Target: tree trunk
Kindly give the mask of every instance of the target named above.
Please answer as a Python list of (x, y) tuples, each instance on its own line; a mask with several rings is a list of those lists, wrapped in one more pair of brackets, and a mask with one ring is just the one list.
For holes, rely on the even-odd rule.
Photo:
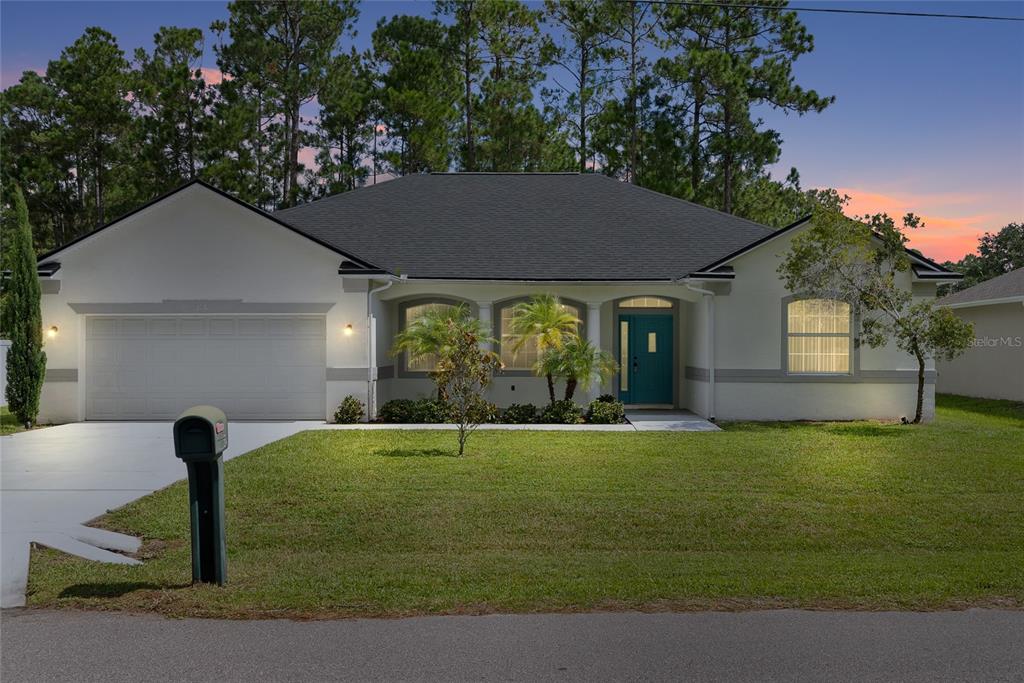
[(724, 120), (724, 125), (725, 151), (723, 155), (723, 211), (728, 214), (732, 213), (733, 160), (731, 143), (732, 129), (731, 108), (729, 104), (728, 97), (723, 108)]
[(634, 0), (631, 4), (630, 61), (629, 75), (630, 89), (629, 97), (630, 117), (630, 132), (628, 181), (636, 185), (637, 149), (638, 145), (637, 96), (637, 62), (638, 40), (637, 36), (638, 24), (636, 15), (637, 9), (637, 4)]
[(565, 396), (565, 400), (572, 400), (574, 395), (575, 390), (578, 382), (576, 378), (570, 377), (566, 379)]
[(690, 138), (690, 163), (691, 199), (697, 196), (702, 177), (700, 158), (701, 149), (700, 144), (700, 120), (703, 104), (703, 93), (699, 82), (694, 89), (694, 99)]
[(586, 95), (586, 86), (589, 66), (587, 50), (581, 46), (579, 90), (579, 155), (580, 173), (586, 173), (587, 149), (587, 145), (586, 114), (588, 101)]
[[(466, 147), (465, 170), (470, 171), (475, 171), (476, 167), (472, 112), (472, 80), (470, 46), (470, 39), (467, 25), (467, 31), (464, 47), (464, 76), (465, 100), (464, 104), (465, 114), (465, 143)], [(467, 24), (470, 22), (467, 16)]]
[(187, 118), (187, 132), (188, 140), (187, 144), (189, 169), (188, 180), (194, 179), (196, 171), (195, 154), (195, 143), (194, 116), (191, 111)]
[(913, 420), (913, 424), (920, 424), (923, 416), (923, 398), (925, 382), (925, 360), (921, 352), (915, 349), (915, 355), (918, 361), (917, 394), (915, 415)]
[(555, 403), (555, 393), (553, 376), (549, 372), (546, 376), (547, 385), (549, 394), (550, 403), (553, 404)]
[(300, 130), (299, 125), (300, 120), (299, 102), (295, 101), (293, 107), (291, 121), (292, 127), (289, 140), (290, 148), (289, 168), (290, 172), (289, 187), (288, 206), (295, 206), (298, 194), (298, 179), (299, 175), (298, 162)]
[[(731, 94), (726, 87), (723, 106), (723, 136), (725, 140), (725, 151), (723, 155), (723, 211), (728, 214), (732, 214), (733, 174), (732, 121), (732, 107)], [(731, 16), (726, 8), (726, 23), (724, 41), (724, 50), (727, 56), (730, 55), (731, 41)]]
[(102, 152), (97, 133), (95, 157), (96, 159), (94, 185), (97, 214), (97, 226), (102, 226), (104, 223), (104, 209), (102, 179)]

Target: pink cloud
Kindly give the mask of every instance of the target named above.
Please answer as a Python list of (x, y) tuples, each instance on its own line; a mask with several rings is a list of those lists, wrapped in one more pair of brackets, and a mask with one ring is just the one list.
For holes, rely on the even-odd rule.
[(887, 213), (899, 222), (906, 213), (914, 213), (922, 218), (926, 226), (909, 232), (909, 245), (935, 260), (942, 261), (951, 260), (955, 261), (976, 250), (978, 238), (987, 231), (995, 231), (1021, 214), (1021, 207), (1001, 205), (997, 199), (984, 194), (960, 193), (888, 193), (854, 187), (836, 188), (839, 193), (849, 195), (847, 213), (857, 215), (880, 213)]
[(6, 88), (16, 84), (21, 80), (22, 76), (25, 71), (32, 71), (41, 76), (45, 76), (46, 69), (41, 67), (28, 67), (30, 68), (3, 70), (0, 74), (0, 88)]
[(207, 85), (217, 85), (226, 80), (231, 80), (232, 78), (231, 74), (226, 74), (217, 68), (209, 67), (200, 67), (200, 71), (203, 78)]
[(298, 161), (308, 170), (315, 171), (319, 169), (319, 165), (316, 160), (317, 149), (310, 147), (303, 147), (299, 149), (298, 156)]

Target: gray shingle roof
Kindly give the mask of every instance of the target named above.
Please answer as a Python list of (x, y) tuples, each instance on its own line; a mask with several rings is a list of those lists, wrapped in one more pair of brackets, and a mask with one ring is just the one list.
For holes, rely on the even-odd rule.
[(1017, 297), (1024, 297), (1024, 267), (1012, 271), (950, 295), (938, 301), (938, 305), (952, 305)]
[(682, 277), (772, 233), (760, 224), (594, 174), (511, 174), (445, 174), (413, 175), (276, 212), (273, 216), (320, 240), (350, 252), (371, 263), (413, 278), (513, 279), (540, 280), (658, 280)]

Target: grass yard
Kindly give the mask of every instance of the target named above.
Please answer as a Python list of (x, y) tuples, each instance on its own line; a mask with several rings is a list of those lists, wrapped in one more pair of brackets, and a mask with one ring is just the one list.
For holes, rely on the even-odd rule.
[(18, 422), (14, 415), (11, 414), (6, 406), (0, 407), (0, 435), (5, 435), (15, 433), (24, 430), (24, 426)]
[(919, 427), (871, 423), (781, 424), (730, 424), (724, 433), (478, 432), (470, 441), (468, 458), (451, 458), (456, 436), (449, 432), (304, 432), (226, 464), (229, 559), (227, 587), (191, 586), (186, 485), (179, 483), (102, 517), (101, 526), (145, 537), (141, 568), (91, 563), (45, 549), (33, 552), (29, 604), (224, 617), (308, 617), (617, 609), (731, 609), (778, 607), (937, 609), (975, 606), (1024, 607), (1024, 405), (940, 396), (937, 422)]

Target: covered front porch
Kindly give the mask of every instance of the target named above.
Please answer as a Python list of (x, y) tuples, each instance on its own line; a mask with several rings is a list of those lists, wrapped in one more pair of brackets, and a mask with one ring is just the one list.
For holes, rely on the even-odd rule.
[[(516, 336), (510, 331), (516, 305), (538, 294), (554, 294), (580, 321), (578, 333), (596, 347), (612, 354), (619, 370), (601, 385), (578, 389), (571, 398), (582, 405), (603, 394), (611, 394), (632, 409), (688, 410), (702, 415), (699, 389), (689, 387), (686, 366), (706, 366), (707, 296), (683, 284), (605, 283), (519, 283), (429, 282), (398, 282), (371, 298), (370, 305), (376, 333), (375, 349), (377, 376), (373, 392), (376, 406), (397, 398), (415, 399), (432, 396), (434, 388), (424, 361), (390, 353), (394, 339), (415, 317), (432, 306), (467, 305), (472, 315), (488, 324), (504, 366), (489, 389), (488, 399), (503, 408), (516, 403), (548, 404), (547, 383), (531, 369), (538, 358), (537, 348), (527, 344), (514, 351)], [(564, 398), (564, 385), (556, 386), (556, 398)]]

